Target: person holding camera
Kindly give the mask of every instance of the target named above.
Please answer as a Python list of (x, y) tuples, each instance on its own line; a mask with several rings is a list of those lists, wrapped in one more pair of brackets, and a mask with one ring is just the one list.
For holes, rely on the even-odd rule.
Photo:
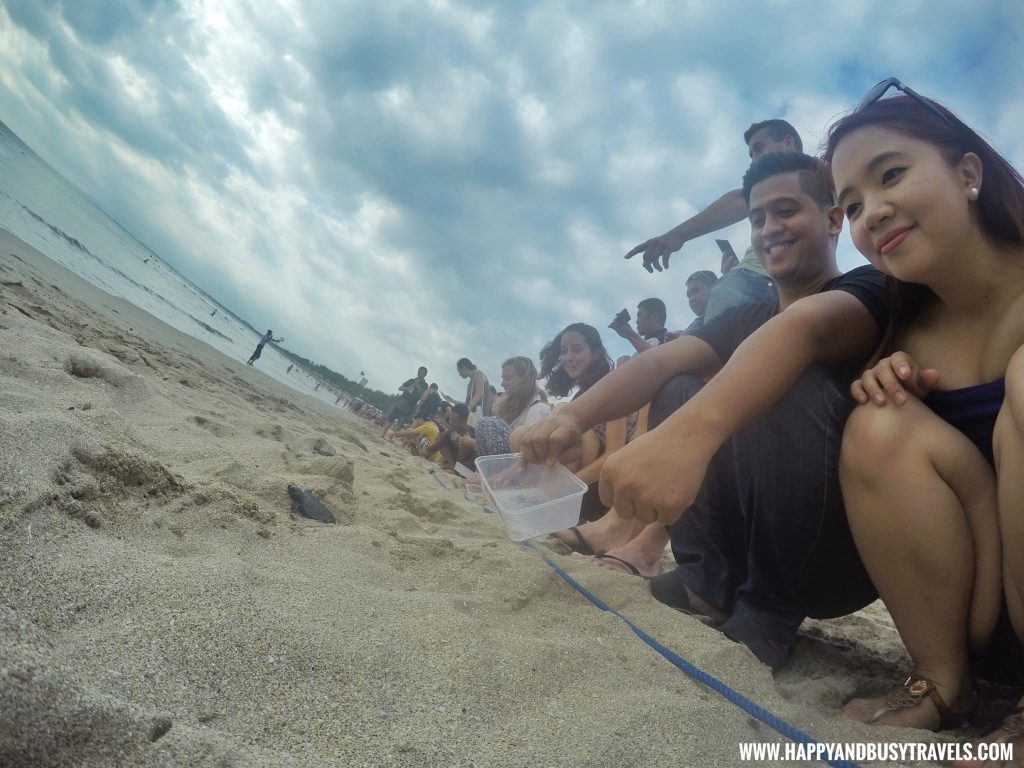
[(628, 310), (624, 309), (616, 315), (609, 327), (621, 337), (627, 340), (639, 353), (665, 342), (667, 331), (666, 327), (667, 313), (665, 304), (660, 298), (647, 298), (638, 303), (637, 309), (636, 330), (630, 325), (630, 316)]

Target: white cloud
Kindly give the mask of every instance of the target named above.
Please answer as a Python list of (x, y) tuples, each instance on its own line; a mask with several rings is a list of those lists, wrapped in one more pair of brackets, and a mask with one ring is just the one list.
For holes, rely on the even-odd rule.
[[(500, 361), (513, 354), (533, 353), (567, 323), (582, 319), (602, 329), (615, 312), (653, 294), (669, 301), (670, 325), (681, 327), (689, 316), (681, 283), (690, 272), (719, 264), (712, 237), (687, 244), (668, 273), (653, 276), (620, 257), (630, 246), (669, 228), (738, 184), (747, 163), (741, 134), (751, 122), (777, 115), (791, 120), (813, 151), (831, 118), (844, 111), (872, 84), (890, 73), (949, 104), (989, 137), (1019, 167), (1024, 166), (1023, 18), (1013, 2), (861, 3), (824, 7), (815, 2), (559, 3), (481, 8), (447, 0), (420, 2), (188, 0), (179, 6), (130, 6), (98, 16), (23, 0), (9, 0), (0, 12), (0, 118), (106, 210), (217, 298), (257, 324), (267, 317), (305, 354), (351, 375), (364, 367), (375, 382), (401, 381), (422, 361), (438, 372), (442, 388), (460, 391), (453, 360), (465, 354), (496, 378)], [(723, 232), (740, 249), (749, 239), (741, 223)], [(846, 241), (840, 249), (846, 267), (860, 262)], [(604, 332), (614, 355), (621, 342)]]

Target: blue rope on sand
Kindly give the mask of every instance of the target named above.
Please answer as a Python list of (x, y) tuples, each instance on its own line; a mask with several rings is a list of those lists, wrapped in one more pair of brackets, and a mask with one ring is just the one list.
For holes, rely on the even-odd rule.
[[(817, 741), (711, 675), (705, 672), (663, 645), (574, 579), (555, 563), (538, 551), (546, 563), (564, 580), (598, 608), (614, 615), (626, 624), (633, 633), (670, 662), (692, 678), (716, 691), (726, 699), (748, 714), (764, 723), (782, 735), (798, 743), (818, 745)], [(828, 760), (823, 758), (826, 763), (837, 768), (859, 768), (858, 763), (842, 760)], [(524, 546), (537, 551), (535, 547), (528, 542), (522, 542)]]

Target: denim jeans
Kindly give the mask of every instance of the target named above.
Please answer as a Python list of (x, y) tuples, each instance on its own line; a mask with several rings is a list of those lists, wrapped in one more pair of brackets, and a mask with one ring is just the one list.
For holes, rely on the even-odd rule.
[[(838, 477), (838, 458), (844, 424), (854, 404), (842, 382), (823, 366), (815, 365), (806, 370), (789, 392), (768, 411), (728, 440), (713, 458), (696, 501), (669, 530), (679, 577), (693, 592), (737, 620), (770, 625), (775, 632), (794, 633), (805, 617), (829, 618), (857, 611), (874, 600), (877, 595), (856, 551), (846, 520)], [(701, 388), (700, 380), (687, 375), (669, 381), (651, 405), (652, 424), (660, 422)]]

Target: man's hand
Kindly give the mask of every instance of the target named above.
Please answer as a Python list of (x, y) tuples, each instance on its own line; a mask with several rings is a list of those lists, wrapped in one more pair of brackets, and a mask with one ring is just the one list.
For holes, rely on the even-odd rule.
[(582, 432), (578, 423), (569, 415), (556, 410), (523, 432), (520, 441), (520, 452), (525, 463), (544, 464), (551, 467), (560, 462), (572, 471), (580, 469)]
[(650, 274), (655, 270), (661, 272), (663, 267), (667, 270), (669, 266), (669, 261), (671, 254), (679, 250), (687, 241), (673, 229), (660, 236), (648, 240), (638, 245), (628, 252), (624, 258), (629, 259), (638, 253), (643, 253), (643, 266)]
[(627, 321), (619, 324), (612, 324), (608, 326), (618, 335), (624, 339), (630, 340), (637, 335), (636, 333)]
[(656, 522), (667, 525), (676, 521), (693, 502), (702, 483), (712, 455), (700, 450), (688, 450), (672, 432), (658, 428), (641, 436), (607, 458), (601, 473), (599, 491), (603, 503), (614, 508), (621, 517), (628, 519), (635, 517), (646, 523)]
[(874, 367), (864, 372), (860, 378), (851, 384), (851, 392), (855, 400), (861, 404), (873, 403), (883, 407), (888, 401), (900, 406), (906, 402), (908, 393), (921, 400), (937, 385), (939, 378), (938, 370), (931, 368), (922, 369), (907, 353), (897, 352), (892, 355), (879, 361)]

